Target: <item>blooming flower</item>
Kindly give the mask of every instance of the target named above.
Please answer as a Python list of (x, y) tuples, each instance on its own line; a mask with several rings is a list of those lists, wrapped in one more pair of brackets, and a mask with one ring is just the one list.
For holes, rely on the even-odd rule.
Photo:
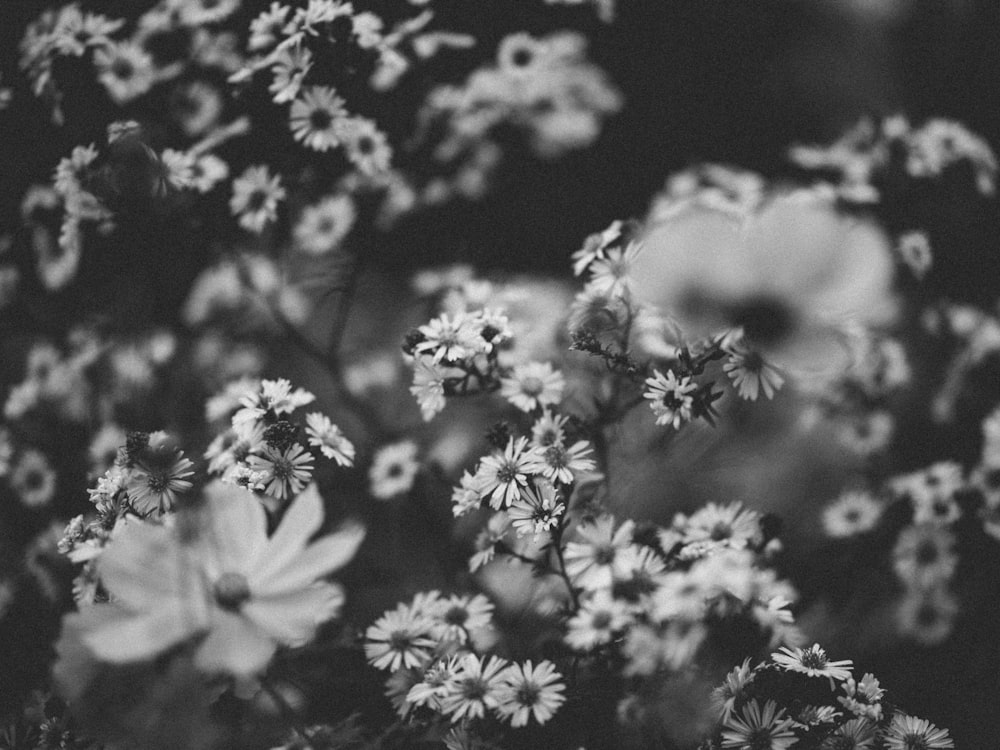
[(797, 737), (791, 732), (792, 720), (786, 717), (783, 709), (779, 710), (776, 704), (769, 700), (761, 707), (757, 700), (753, 698), (737, 712), (732, 713), (725, 721), (722, 736), (722, 747), (737, 750), (786, 750), (797, 742)]
[(521, 727), (526, 725), (532, 715), (537, 723), (544, 724), (552, 717), (565, 700), (563, 693), (565, 686), (561, 681), (562, 677), (550, 661), (544, 660), (535, 667), (530, 660), (522, 664), (511, 665), (504, 673), (501, 689), (499, 693), (497, 710), (500, 715), (509, 719), (513, 727)]
[(252, 455), (248, 459), (249, 468), (264, 475), (261, 480), (264, 485), (264, 492), (280, 502), (290, 498), (303, 489), (311, 480), (313, 469), (313, 456), (300, 445), (293, 444), (282, 450), (268, 445), (262, 455)]
[(925, 587), (946, 581), (952, 577), (957, 565), (957, 557), (953, 551), (954, 535), (945, 528), (926, 524), (918, 526), (909, 526), (900, 532), (893, 552), (894, 560), (894, 569), (901, 580), (911, 586)]
[(435, 609), (433, 620), (432, 634), (438, 642), (450, 641), (462, 645), (466, 643), (472, 633), (490, 628), (494, 606), (484, 595), (477, 594), (473, 596), (453, 596), (446, 600), (442, 600)]
[(272, 94), (274, 103), (279, 104), (294, 100), (298, 94), (304, 77), (312, 67), (312, 54), (309, 49), (299, 46), (293, 47), (282, 47), (277, 51), (272, 68), (273, 80), (268, 89)]
[(353, 227), (358, 215), (353, 201), (348, 195), (339, 194), (326, 197), (317, 204), (305, 208), (294, 230), (294, 234), (298, 247), (308, 253), (315, 255), (322, 255), (337, 248)]
[(946, 750), (954, 748), (954, 743), (946, 729), (940, 729), (926, 720), (899, 713), (895, 713), (892, 718), (892, 722), (884, 736), (886, 750)]
[(429, 661), (435, 642), (430, 636), (432, 623), (429, 618), (400, 604), (397, 609), (388, 611), (366, 630), (364, 649), (366, 658), (377, 669), (387, 669), (394, 672), (402, 668), (421, 667)]
[(324, 152), (339, 145), (340, 122), (346, 115), (343, 99), (338, 96), (333, 88), (326, 86), (312, 86), (301, 94), (292, 104), (290, 112), (290, 125), (294, 138), (307, 147), (320, 152)]
[(346, 437), (337, 425), (333, 424), (329, 417), (319, 412), (313, 412), (306, 415), (306, 432), (310, 446), (318, 447), (325, 457), (333, 459), (341, 466), (352, 466), (355, 454), (355, 447)]
[(698, 542), (711, 542), (736, 549), (741, 549), (752, 543), (758, 543), (762, 536), (760, 526), (760, 514), (737, 503), (722, 505), (711, 502), (690, 516), (684, 525), (683, 542), (687, 544)]
[(129, 41), (111, 42), (96, 49), (94, 53), (94, 62), (99, 71), (98, 81), (104, 85), (112, 99), (119, 104), (127, 103), (150, 90), (155, 82), (156, 74), (152, 56), (139, 45)]
[(535, 480), (523, 490), (519, 499), (515, 500), (507, 511), (513, 527), (519, 535), (532, 534), (536, 536), (549, 530), (556, 525), (565, 508), (559, 499), (552, 482)]
[(732, 344), (726, 349), (729, 353), (728, 359), (723, 365), (723, 369), (732, 381), (740, 397), (747, 400), (755, 401), (761, 391), (770, 400), (784, 383), (784, 379), (777, 368), (771, 365), (758, 353), (740, 344)]
[(385, 173), (389, 168), (392, 155), (392, 150), (385, 135), (374, 122), (366, 118), (350, 117), (341, 121), (339, 132), (348, 158), (362, 173), (373, 176)]
[(491, 656), (488, 662), (482, 661), (475, 654), (468, 654), (462, 659), (453, 679), (447, 686), (447, 690), (440, 700), (442, 714), (451, 716), (452, 723), (465, 718), (483, 718), (487, 709), (498, 709), (500, 695), (503, 688), (502, 680), (507, 661), (496, 656)]
[(521, 496), (522, 488), (527, 486), (527, 477), (534, 458), (533, 452), (528, 449), (528, 440), (523, 437), (516, 440), (511, 436), (504, 451), (482, 458), (476, 476), (483, 497), (488, 497), (490, 506), (496, 509), (505, 508)]
[(321, 580), (349, 562), (365, 535), (361, 526), (349, 526), (309, 542), (323, 521), (323, 502), (314, 485), (298, 496), (288, 509), (273, 535), (268, 538), (265, 511), (259, 504), (248, 502), (245, 493), (220, 484), (207, 486), (199, 518), (184, 519), (172, 527), (146, 522), (131, 523), (103, 552), (97, 562), (102, 583), (112, 597), (112, 604), (93, 607), (69, 617), (83, 621), (85, 645), (102, 661), (122, 663), (146, 660), (196, 636), (203, 636), (194, 650), (194, 663), (202, 671), (248, 677), (264, 671), (278, 646), (301, 646), (312, 638), (318, 625), (339, 613), (344, 597), (339, 586)]
[(657, 418), (656, 425), (671, 424), (675, 429), (679, 429), (682, 423), (692, 419), (693, 397), (689, 394), (697, 389), (696, 384), (692, 383), (689, 375), (678, 379), (673, 370), (668, 370), (666, 376), (654, 369), (654, 377), (647, 378), (645, 382), (647, 387), (642, 396), (650, 401), (650, 406)]
[(563, 484), (573, 483), (576, 474), (596, 471), (596, 463), (593, 458), (593, 450), (589, 441), (581, 440), (567, 448), (558, 443), (550, 445), (544, 449), (540, 448), (534, 450), (534, 459), (530, 468), (532, 472), (539, 474), (552, 482), (559, 482)]
[(564, 555), (568, 574), (576, 584), (589, 591), (610, 588), (615, 577), (616, 564), (619, 553), (632, 542), (634, 523), (630, 520), (624, 522), (616, 531), (614, 517), (605, 514), (592, 522), (578, 526), (576, 534), (582, 541), (571, 541), (567, 543)]
[(34, 449), (29, 449), (24, 451), (17, 461), (11, 473), (10, 481), (13, 488), (24, 506), (31, 508), (40, 508), (50, 503), (54, 495), (56, 486), (56, 476), (44, 454)]
[(577, 614), (567, 622), (566, 642), (571, 648), (581, 651), (589, 651), (600, 645), (608, 643), (613, 639), (615, 633), (625, 628), (632, 620), (626, 603), (612, 597), (608, 590), (600, 590), (583, 602)]
[(126, 487), (131, 504), (139, 514), (148, 515), (154, 512), (163, 513), (171, 509), (176, 501), (177, 494), (191, 490), (192, 482), (187, 478), (193, 475), (193, 462), (184, 457), (183, 453), (174, 446), (165, 433), (160, 432), (149, 435), (147, 447), (140, 451), (128, 476)]
[(414, 363), (414, 370), (413, 383), (410, 387), (410, 393), (416, 398), (424, 420), (429, 421), (446, 406), (446, 402), (444, 381), (448, 371), (434, 363), (430, 357), (418, 357)]
[(796, 647), (782, 647), (776, 652), (771, 655), (772, 660), (779, 666), (787, 671), (799, 672), (810, 677), (828, 677), (832, 685), (834, 680), (843, 681), (851, 676), (850, 668), (853, 664), (852, 660), (831, 661), (827, 656), (825, 650), (815, 643), (812, 647), (804, 649)]
[(384, 446), (375, 454), (368, 474), (370, 491), (373, 497), (382, 500), (386, 500), (409, 491), (419, 469), (419, 465), (416, 459), (418, 449), (414, 442), (408, 440)]
[(550, 363), (529, 362), (529, 363), (515, 367), (512, 376), (502, 379), (500, 394), (520, 410), (529, 412), (541, 406), (558, 404), (562, 397), (565, 386), (565, 379), (559, 371), (553, 369)]
[(750, 666), (750, 659), (746, 658), (741, 665), (736, 667), (728, 673), (723, 684), (713, 690), (711, 697), (713, 707), (724, 722), (731, 714), (737, 700), (743, 698), (747, 687), (754, 680), (755, 672)]
[(862, 491), (850, 491), (843, 494), (828, 506), (822, 514), (823, 527), (828, 536), (838, 538), (853, 536), (870, 530), (875, 527), (882, 514), (882, 505), (870, 493)]
[(267, 166), (249, 166), (233, 183), (233, 194), (230, 200), (230, 208), (233, 214), (238, 217), (239, 225), (250, 232), (260, 233), (267, 224), (276, 220), (278, 203), (286, 198), (286, 190), (281, 185), (281, 175), (271, 176)]

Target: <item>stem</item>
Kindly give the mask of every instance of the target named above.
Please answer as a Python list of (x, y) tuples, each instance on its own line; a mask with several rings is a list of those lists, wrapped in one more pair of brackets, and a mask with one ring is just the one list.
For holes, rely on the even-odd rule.
[(280, 693), (272, 686), (262, 679), (261, 684), (262, 689), (270, 696), (277, 706), (282, 717), (292, 730), (294, 732), (307, 742), (311, 741), (311, 734), (302, 723), (292, 708)]
[(561, 522), (556, 528), (552, 536), (555, 553), (558, 564), (558, 573), (565, 583), (570, 595), (573, 605), (574, 612), (579, 610), (579, 600), (578, 595), (567, 573), (562, 547), (562, 537), (565, 528)]

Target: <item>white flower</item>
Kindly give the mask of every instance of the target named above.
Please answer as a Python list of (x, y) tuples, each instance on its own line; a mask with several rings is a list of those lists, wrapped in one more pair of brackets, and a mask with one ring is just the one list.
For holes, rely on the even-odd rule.
[(340, 428), (336, 425), (325, 415), (319, 412), (313, 412), (306, 415), (306, 433), (308, 437), (309, 445), (319, 448), (325, 457), (334, 459), (341, 466), (352, 466), (355, 453), (355, 447), (344, 435)]
[(532, 715), (537, 723), (542, 724), (548, 721), (565, 701), (564, 691), (566, 686), (561, 682), (562, 676), (550, 661), (544, 660), (535, 667), (530, 660), (522, 664), (513, 664), (504, 673), (502, 681), (503, 685), (498, 696), (498, 714), (509, 719), (513, 727), (521, 727), (526, 725)]
[(828, 677), (832, 686), (834, 680), (841, 681), (845, 680), (851, 676), (850, 668), (854, 665), (851, 660), (834, 661), (829, 659), (824, 649), (817, 644), (807, 648), (783, 647), (777, 652), (771, 654), (771, 659), (780, 667), (787, 671), (798, 672), (811, 677)]
[(614, 599), (608, 591), (602, 589), (584, 601), (577, 614), (568, 621), (565, 641), (570, 647), (579, 651), (589, 651), (600, 645), (611, 642), (616, 633), (627, 627), (632, 621), (627, 604), (620, 600)]
[(501, 382), (501, 395), (520, 410), (528, 412), (542, 406), (558, 404), (562, 397), (565, 386), (565, 379), (560, 371), (553, 369), (550, 363), (530, 362), (516, 367), (511, 377), (503, 378)]
[(424, 421), (430, 421), (439, 412), (444, 409), (446, 402), (444, 383), (447, 376), (447, 369), (434, 363), (432, 358), (424, 356), (415, 359), (413, 382), (409, 389), (411, 394), (416, 398)]
[(620, 565), (619, 553), (631, 544), (635, 525), (631, 520), (625, 521), (616, 531), (614, 518), (609, 515), (604, 515), (589, 523), (577, 526), (576, 536), (584, 541), (571, 541), (566, 544), (565, 557), (567, 572), (576, 584), (589, 591), (611, 588), (615, 576), (616, 564)]
[(468, 654), (461, 661), (459, 667), (440, 700), (441, 712), (450, 716), (453, 723), (465, 719), (483, 718), (487, 709), (496, 709), (499, 704), (499, 696), (503, 686), (502, 680), (507, 661), (492, 655), (488, 662), (482, 661), (475, 654)]
[(645, 382), (647, 387), (642, 396), (650, 401), (650, 406), (657, 418), (656, 425), (669, 424), (675, 429), (679, 429), (682, 423), (691, 420), (694, 402), (691, 393), (697, 390), (697, 385), (691, 381), (690, 375), (678, 379), (672, 370), (668, 370), (666, 376), (654, 369), (654, 377), (647, 378)]
[(740, 397), (747, 400), (755, 401), (761, 391), (770, 400), (784, 383), (784, 379), (777, 368), (769, 364), (760, 354), (749, 349), (740, 342), (728, 345), (727, 350), (729, 355), (722, 368), (732, 381)]
[(248, 458), (249, 469), (263, 474), (260, 480), (264, 486), (264, 493), (280, 501), (289, 499), (303, 489), (311, 480), (313, 469), (313, 456), (300, 445), (294, 444), (283, 450), (271, 447), (266, 448), (262, 455), (255, 455)]
[(534, 450), (535, 458), (530, 466), (530, 470), (543, 476), (550, 481), (565, 484), (573, 482), (576, 475), (582, 473), (592, 472), (596, 470), (596, 463), (592, 457), (593, 449), (589, 441), (581, 440), (568, 447), (556, 443), (544, 448), (538, 448)]
[(843, 494), (827, 506), (822, 515), (823, 526), (827, 535), (834, 538), (840, 538), (852, 536), (868, 531), (875, 527), (882, 514), (882, 504), (869, 493), (862, 491), (850, 491)]
[(272, 69), (273, 75), (273, 81), (268, 90), (273, 94), (274, 103), (279, 104), (294, 100), (298, 94), (304, 77), (312, 67), (312, 54), (309, 49), (298, 46), (291, 49), (283, 47), (276, 52)]
[(409, 491), (420, 467), (416, 459), (418, 448), (414, 442), (408, 440), (384, 446), (375, 454), (369, 472), (369, 488), (373, 497), (382, 500), (387, 500)]
[(565, 508), (551, 482), (537, 479), (523, 490), (519, 499), (513, 502), (507, 512), (513, 527), (519, 536), (530, 534), (536, 536), (552, 529), (557, 523)]
[(189, 518), (170, 527), (149, 523), (130, 523), (103, 552), (97, 563), (100, 579), (112, 598), (112, 604), (91, 607), (68, 618), (83, 622), (83, 642), (101, 660), (116, 663), (144, 661), (197, 636), (202, 636), (194, 650), (194, 665), (206, 672), (248, 677), (264, 671), (278, 646), (302, 646), (314, 636), (317, 626), (338, 614), (344, 598), (341, 587), (321, 580), (351, 560), (365, 534), (361, 526), (351, 526), (309, 542), (323, 522), (323, 503), (314, 485), (298, 496), (288, 509), (274, 534), (268, 538), (265, 510), (240, 491), (217, 484), (208, 486), (200, 518)]
[(56, 487), (56, 476), (44, 454), (34, 449), (29, 449), (24, 451), (16, 463), (11, 473), (10, 483), (24, 506), (32, 509), (44, 507), (52, 501)]
[(397, 609), (388, 611), (366, 630), (364, 648), (366, 659), (377, 669), (386, 669), (394, 672), (401, 668), (423, 667), (430, 659), (435, 642), (430, 636), (432, 622), (427, 616), (401, 604)]
[(276, 220), (278, 203), (286, 198), (286, 190), (281, 185), (281, 175), (271, 176), (266, 165), (250, 166), (233, 183), (233, 194), (230, 200), (230, 208), (233, 215), (238, 217), (239, 225), (250, 232), (260, 233), (267, 224)]
[(389, 169), (392, 155), (392, 150), (384, 133), (380, 131), (374, 122), (368, 119), (359, 117), (350, 117), (341, 121), (339, 133), (349, 160), (365, 175), (377, 175), (386, 173)]
[(322, 255), (338, 247), (354, 226), (357, 214), (353, 200), (346, 194), (328, 196), (316, 204), (305, 208), (294, 230), (297, 246), (306, 252), (315, 255)]
[(344, 101), (331, 86), (313, 86), (306, 90), (292, 104), (290, 112), (290, 126), (295, 139), (302, 142), (304, 146), (320, 152), (324, 152), (339, 145), (340, 141), (340, 123), (347, 114), (344, 105)]
[(504, 451), (495, 453), (482, 459), (476, 474), (482, 496), (489, 498), (490, 506), (496, 509), (506, 508), (514, 501), (519, 498), (523, 488), (527, 485), (527, 476), (534, 458), (533, 452), (528, 449), (528, 440), (522, 437), (516, 440), (511, 436)]
[(138, 44), (130, 41), (111, 42), (96, 49), (94, 53), (94, 62), (99, 71), (98, 81), (104, 85), (112, 99), (119, 104), (124, 104), (149, 91), (155, 82), (156, 74), (152, 56)]

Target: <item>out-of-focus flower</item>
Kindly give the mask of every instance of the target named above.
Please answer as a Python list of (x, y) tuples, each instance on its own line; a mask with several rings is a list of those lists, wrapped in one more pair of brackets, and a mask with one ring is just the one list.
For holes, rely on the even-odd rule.
[(615, 518), (605, 514), (591, 523), (578, 525), (576, 533), (580, 541), (571, 541), (566, 544), (565, 556), (567, 572), (576, 584), (587, 590), (609, 589), (615, 577), (616, 563), (620, 564), (619, 553), (632, 542), (635, 525), (631, 520), (625, 521), (615, 530)]
[(338, 96), (333, 88), (326, 86), (312, 86), (304, 91), (292, 104), (290, 112), (290, 125), (294, 138), (315, 151), (324, 152), (340, 144), (340, 123), (347, 113), (344, 107), (344, 100)]
[(384, 446), (378, 450), (374, 457), (368, 475), (371, 495), (380, 500), (387, 500), (410, 491), (420, 467), (417, 458), (418, 448), (415, 442), (408, 440)]
[(150, 90), (156, 81), (156, 72), (152, 56), (145, 49), (133, 42), (111, 42), (95, 50), (94, 61), (99, 71), (98, 81), (104, 85), (112, 99), (119, 104), (125, 104)]
[(233, 194), (230, 200), (230, 209), (237, 218), (240, 226), (251, 232), (260, 233), (267, 224), (276, 220), (278, 203), (286, 198), (286, 190), (281, 185), (281, 175), (271, 176), (267, 166), (250, 166), (233, 183)]
[(869, 493), (864, 491), (849, 491), (844, 493), (825, 508), (822, 515), (822, 519), (824, 530), (828, 536), (835, 538), (849, 537), (869, 531), (877, 524), (882, 515), (883, 505)]
[(353, 200), (348, 195), (333, 195), (325, 198), (318, 203), (304, 209), (294, 231), (297, 246), (306, 252), (315, 255), (322, 255), (338, 247), (354, 226), (357, 215)]
[(325, 457), (334, 459), (341, 466), (352, 466), (355, 453), (355, 447), (346, 437), (337, 425), (333, 424), (329, 417), (318, 412), (313, 412), (306, 415), (306, 431), (310, 445), (318, 447)]
[(37, 450), (29, 449), (24, 451), (16, 462), (10, 476), (11, 485), (24, 506), (32, 509), (44, 507), (50, 503), (54, 495), (56, 487), (56, 475), (44, 454)]
[(616, 634), (626, 627), (632, 620), (626, 603), (612, 597), (608, 591), (600, 590), (583, 602), (577, 614), (568, 621), (565, 641), (571, 648), (581, 651), (589, 651), (596, 647), (610, 642)]
[(323, 503), (314, 485), (292, 502), (273, 536), (267, 537), (265, 510), (239, 490), (218, 484), (209, 486), (198, 519), (184, 519), (171, 527), (145, 522), (131, 524), (104, 551), (97, 563), (102, 583), (111, 596), (112, 604), (96, 606), (68, 617), (83, 621), (83, 641), (98, 659), (114, 663), (141, 662), (196, 636), (204, 636), (194, 651), (195, 666), (206, 672), (249, 677), (264, 670), (279, 646), (299, 646), (311, 640), (318, 625), (339, 613), (344, 597), (339, 586), (321, 580), (348, 562), (365, 536), (362, 527), (351, 526), (309, 542), (323, 521)]
[(520, 410), (527, 412), (546, 405), (557, 405), (562, 397), (565, 386), (565, 379), (559, 371), (553, 369), (550, 363), (530, 362), (515, 367), (511, 377), (504, 378), (501, 383), (501, 395)]
[(742, 216), (692, 203), (680, 208), (668, 218), (650, 226), (644, 239), (645, 250), (634, 260), (632, 286), (639, 300), (676, 319), (685, 336), (700, 340), (727, 331), (740, 330), (748, 348), (761, 354), (767, 361), (795, 373), (822, 372), (845, 365), (846, 352), (841, 342), (841, 329), (848, 324), (877, 325), (891, 321), (896, 309), (890, 287), (894, 268), (887, 238), (873, 223), (837, 213), (832, 200), (815, 192), (800, 191), (772, 197), (758, 211)]

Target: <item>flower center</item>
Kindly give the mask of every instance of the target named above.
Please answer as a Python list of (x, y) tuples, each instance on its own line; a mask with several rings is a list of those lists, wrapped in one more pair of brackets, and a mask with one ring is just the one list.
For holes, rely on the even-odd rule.
[(388, 644), (391, 650), (396, 651), (405, 651), (411, 646), (411, 638), (408, 632), (401, 630), (391, 631), (388, 640)]
[(458, 606), (452, 606), (446, 613), (444, 617), (445, 621), (447, 624), (461, 626), (469, 619), (469, 613), (465, 608)]
[(746, 337), (753, 342), (768, 344), (775, 344), (790, 334), (795, 329), (795, 321), (792, 312), (785, 303), (775, 298), (764, 296), (748, 298), (731, 306), (729, 314), (734, 323), (743, 327)]
[(541, 692), (538, 687), (531, 683), (525, 683), (518, 688), (516, 695), (517, 701), (524, 706), (532, 706), (537, 703)]
[(502, 484), (516, 481), (518, 472), (517, 471), (517, 466), (509, 462), (506, 462), (498, 469), (497, 474), (498, 481)]
[(813, 649), (803, 653), (801, 660), (803, 666), (810, 669), (824, 669), (827, 664), (827, 658), (822, 649)]
[(134, 66), (129, 60), (122, 58), (118, 58), (111, 64), (111, 71), (114, 76), (122, 80), (127, 80), (133, 77), (135, 70)]
[(711, 530), (710, 535), (711, 540), (716, 541), (722, 541), (731, 537), (732, 531), (730, 525), (722, 521), (720, 521), (715, 524)]
[(238, 573), (228, 572), (221, 575), (214, 585), (214, 596), (219, 606), (228, 611), (237, 611), (244, 602), (250, 598), (250, 590), (246, 577)]
[(615, 548), (610, 546), (605, 546), (597, 549), (594, 555), (594, 559), (596, 564), (604, 566), (612, 564), (615, 560), (616, 552)]
[(328, 110), (316, 108), (310, 114), (309, 120), (311, 127), (316, 130), (325, 130), (332, 124), (332, 117)]
[(524, 378), (521, 383), (521, 391), (527, 395), (536, 396), (544, 390), (544, 383), (540, 378), (532, 376)]

